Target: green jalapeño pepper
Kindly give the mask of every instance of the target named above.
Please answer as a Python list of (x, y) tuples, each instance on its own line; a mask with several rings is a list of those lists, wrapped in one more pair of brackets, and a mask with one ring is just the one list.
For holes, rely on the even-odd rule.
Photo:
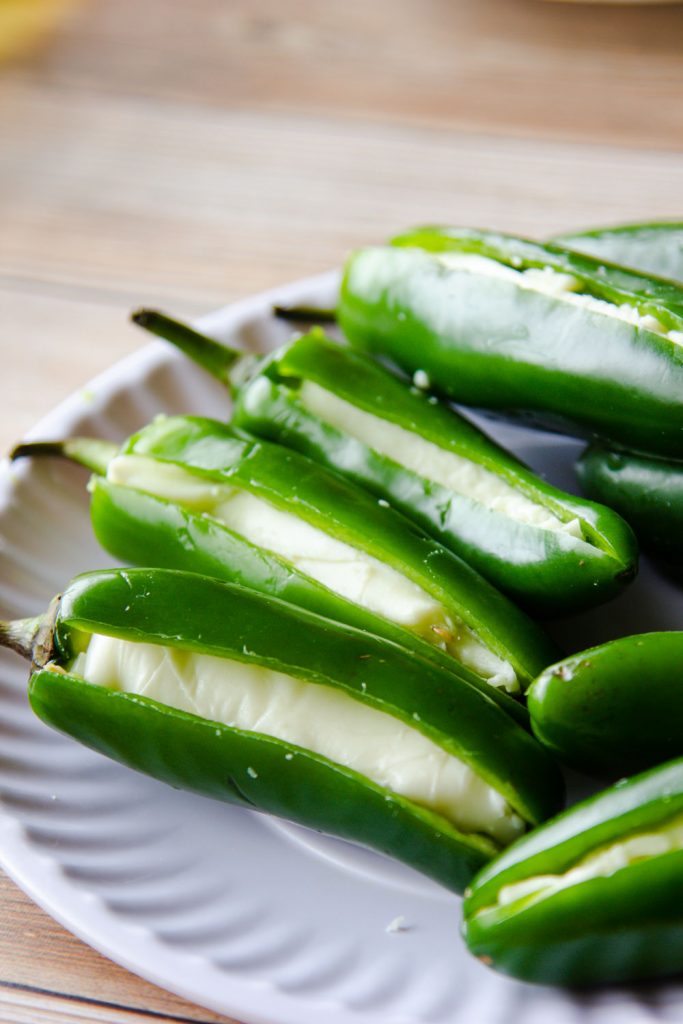
[(585, 493), (596, 499), (606, 503), (626, 519), (633, 528), (643, 548), (662, 561), (665, 570), (677, 576), (683, 574), (683, 461), (666, 460), (609, 448), (595, 442), (584, 451), (576, 466), (577, 475)]
[(542, 748), (490, 699), (464, 680), (454, 684), (448, 673), (386, 640), (230, 584), (199, 575), (163, 569), (104, 570), (75, 578), (45, 618), (2, 624), (0, 640), (34, 660), (28, 698), (41, 720), (120, 762), (180, 788), (265, 811), (361, 843), (401, 860), (459, 892), (475, 871), (505, 845), (558, 808), (562, 787), (558, 770)]
[(136, 314), (135, 321), (175, 344), (232, 389), (234, 401), (233, 424), (249, 433), (285, 445), (342, 474), (402, 512), (525, 608), (547, 616), (585, 608), (612, 597), (636, 573), (637, 553), (633, 533), (615, 513), (552, 488), (445, 403), (422, 393), (362, 354), (328, 340), (319, 328), (297, 338), (274, 354), (260, 358), (221, 346), (189, 327), (151, 310)]
[(622, 225), (592, 230), (558, 237), (555, 241), (570, 248), (592, 255), (598, 259), (620, 264), (683, 284), (683, 223), (672, 221)]
[(677, 760), (620, 783), (577, 805), (513, 845), (478, 874), (464, 900), (464, 935), (469, 949), (485, 963), (516, 977), (534, 982), (578, 986), (659, 978), (680, 973), (683, 966), (683, 761)]
[[(94, 483), (93, 525), (99, 540), (115, 557), (144, 564), (153, 563), (222, 575), (289, 599), (280, 582), (294, 571), (291, 589), (299, 592), (312, 610), (349, 622), (349, 603), (353, 624), (411, 643), (413, 638), (470, 675), (514, 693), (525, 688), (544, 666), (556, 660), (555, 649), (541, 629), (461, 560), (401, 516), (360, 489), (295, 452), (267, 442), (243, 439), (222, 422), (190, 417), (160, 418), (130, 439), (106, 465), (106, 477)], [(250, 545), (244, 557), (236, 556), (235, 542)], [(139, 495), (151, 497), (144, 512)], [(35, 453), (35, 446), (19, 448), (19, 453)], [(271, 555), (280, 560), (275, 573)]]
[(549, 243), (543, 245), (510, 236), (452, 228), (421, 228), (395, 239), (393, 246), (361, 250), (350, 257), (345, 270), (338, 310), (339, 323), (353, 346), (388, 359), (449, 398), (565, 432), (601, 437), (633, 449), (675, 456), (683, 443), (683, 288), (671, 282), (641, 274)]
[(683, 756), (683, 693), (679, 673), (683, 660), (683, 633), (674, 631), (643, 634), (621, 638), (571, 656), (545, 670), (527, 692), (533, 730), (538, 739), (565, 763), (585, 773), (614, 778), (652, 767), (670, 758)]

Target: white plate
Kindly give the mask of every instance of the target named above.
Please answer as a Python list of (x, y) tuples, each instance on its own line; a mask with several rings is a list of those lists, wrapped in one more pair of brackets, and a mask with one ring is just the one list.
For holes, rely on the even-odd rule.
[[(0, 863), (19, 885), (50, 914), (96, 949), (138, 974), (204, 1006), (252, 1024), (376, 1024), (535, 1022), (681, 1020), (683, 993), (678, 986), (580, 997), (509, 981), (487, 970), (466, 954), (459, 938), (460, 901), (410, 870), (371, 853), (252, 813), (177, 792), (111, 763), (46, 728), (32, 716), (25, 697), (26, 667), (13, 655), (3, 651), (0, 672)], [(78, 571), (110, 564), (91, 538), (84, 471), (55, 461), (4, 467), (0, 480), (0, 609), (4, 617), (34, 615)], [(122, 439), (161, 410), (225, 415), (228, 404), (223, 389), (159, 342), (114, 367), (49, 415), (31, 434), (43, 438), (82, 433)], [(594, 614), (578, 617), (556, 628), (571, 650), (627, 632), (680, 626), (683, 616), (681, 593), (647, 569), (626, 595)], [(234, 344), (266, 350), (286, 339), (290, 329), (269, 316), (272, 301), (333, 303), (337, 277), (328, 274), (255, 298), (204, 319), (204, 327)], [(576, 444), (498, 425), (493, 432), (557, 482), (570, 484)], [(386, 931), (396, 918), (404, 919), (404, 929)]]

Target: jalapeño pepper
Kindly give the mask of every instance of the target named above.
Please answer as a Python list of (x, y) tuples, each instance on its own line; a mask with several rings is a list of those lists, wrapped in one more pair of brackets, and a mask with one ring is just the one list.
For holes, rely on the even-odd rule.
[(365, 844), (403, 861), (459, 892), (475, 870), (513, 838), (557, 809), (562, 787), (557, 769), (542, 748), (491, 700), (463, 679), (454, 684), (448, 673), (391, 642), (222, 581), (169, 569), (104, 570), (75, 578), (44, 618), (1, 625), (0, 640), (34, 660), (28, 699), (43, 721), (122, 763), (178, 787), (261, 810)]
[(683, 760), (678, 760), (621, 782), (574, 807), (522, 839), (480, 872), (466, 895), (464, 936), (470, 950), (487, 965), (528, 981), (576, 986), (652, 979), (680, 973), (683, 958)]
[(621, 264), (648, 274), (652, 274), (683, 284), (683, 223), (675, 221), (620, 225), (564, 235), (555, 239), (559, 243), (576, 250), (587, 253), (599, 259)]
[(675, 757), (683, 756), (683, 688), (680, 684), (679, 672), (683, 659), (683, 632), (671, 631), (642, 634), (620, 638), (573, 655), (546, 669), (532, 685), (527, 693), (533, 731), (539, 740), (564, 762), (585, 773), (614, 778), (649, 768)]
[[(211, 572), (289, 599), (292, 590), (312, 609), (409, 643), (414, 636), (422, 649), (428, 646), (457, 669), (515, 693), (524, 688), (547, 664), (555, 660), (553, 645), (538, 627), (471, 568), (389, 507), (295, 452), (264, 442), (240, 437), (224, 423), (192, 417), (161, 417), (130, 439), (106, 465), (106, 477), (94, 483), (93, 524), (100, 543), (120, 559)], [(23, 446), (18, 454), (36, 453), (35, 446)], [(247, 543), (244, 558), (235, 552)]]
[(595, 442), (584, 451), (577, 463), (576, 470), (584, 492), (616, 510), (633, 528), (643, 548), (661, 561), (666, 571), (676, 576), (683, 574), (683, 461), (666, 460), (607, 447)]
[(525, 608), (548, 616), (594, 605), (616, 593), (636, 573), (637, 555), (633, 534), (615, 513), (552, 488), (449, 406), (407, 384), (368, 358), (326, 338), (319, 329), (297, 338), (277, 352), (259, 359), (224, 347), (187, 326), (150, 310), (135, 315), (137, 322), (169, 340), (231, 387), (235, 405), (232, 423), (251, 434), (283, 444), (344, 475), (401, 511)]
[(420, 373), (436, 390), (457, 401), (522, 418), (534, 424), (571, 433), (605, 438), (630, 448), (671, 456), (680, 451), (683, 437), (683, 288), (675, 283), (619, 267), (549, 242), (545, 245), (510, 236), (455, 228), (422, 228), (398, 237), (390, 247), (361, 250), (350, 257), (344, 274), (338, 310), (339, 323), (354, 346), (390, 360), (410, 374)]

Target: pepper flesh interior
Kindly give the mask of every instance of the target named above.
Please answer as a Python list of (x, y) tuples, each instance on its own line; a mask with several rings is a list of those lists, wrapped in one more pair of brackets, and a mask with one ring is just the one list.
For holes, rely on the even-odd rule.
[(608, 316), (628, 322), (639, 328), (658, 334), (677, 344), (683, 344), (683, 332), (669, 329), (653, 315), (640, 313), (636, 306), (626, 302), (619, 305), (580, 291), (582, 282), (572, 275), (556, 271), (549, 267), (518, 270), (496, 260), (476, 254), (446, 253), (437, 257), (442, 264), (450, 269), (505, 279), (524, 289), (546, 293), (562, 301), (583, 307), (588, 311)]
[(593, 851), (564, 873), (556, 875), (539, 875), (502, 887), (498, 893), (497, 902), (499, 906), (505, 906), (527, 898), (546, 898), (561, 890), (597, 877), (606, 877), (641, 860), (683, 849), (683, 813), (667, 821), (660, 829), (638, 833)]
[(520, 689), (513, 666), (486, 647), (468, 626), (453, 619), (439, 602), (411, 580), (367, 553), (333, 537), (302, 519), (244, 490), (225, 484), (215, 484), (176, 465), (143, 456), (123, 455), (111, 460), (106, 478), (113, 483), (135, 488), (179, 503), (195, 512), (207, 514), (252, 543), (282, 557), (298, 570), (351, 601), (409, 629), (436, 647), (443, 649), (491, 684), (513, 693)]
[(463, 832), (483, 833), (505, 846), (524, 831), (525, 825), (506, 800), (462, 761), (447, 752), (416, 729), (334, 687), (305, 681), (259, 665), (147, 643), (132, 642), (94, 633), (85, 652), (76, 657), (70, 669), (88, 682), (116, 690), (139, 694), (163, 704), (236, 729), (267, 735), (319, 754), (366, 777), (377, 784), (443, 816)]
[(580, 523), (576, 517), (564, 522), (538, 502), (534, 502), (493, 472), (466, 457), (445, 449), (396, 424), (361, 409), (311, 381), (304, 381), (298, 392), (299, 401), (309, 411), (330, 425), (339, 429), (420, 476), (443, 486), (515, 521), (550, 531), (565, 532), (584, 540)]

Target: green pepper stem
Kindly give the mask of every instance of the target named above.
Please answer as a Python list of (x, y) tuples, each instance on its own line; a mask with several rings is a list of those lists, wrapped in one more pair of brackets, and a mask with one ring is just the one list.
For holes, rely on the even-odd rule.
[(182, 322), (174, 319), (159, 311), (147, 309), (140, 309), (132, 314), (131, 318), (134, 323), (168, 342), (185, 354), (194, 362), (202, 367), (223, 384), (231, 387), (230, 369), (245, 356), (244, 352), (223, 345)]
[(336, 309), (332, 308), (321, 308), (305, 305), (295, 306), (273, 305), (273, 314), (279, 319), (295, 321), (302, 323), (336, 323), (337, 317)]
[(15, 446), (10, 453), (9, 457), (11, 461), (26, 457), (59, 457), (64, 458), (83, 466), (91, 471), (100, 475), (105, 475), (110, 462), (118, 453), (121, 448), (118, 444), (97, 439), (85, 438), (71, 438), (66, 440), (56, 441), (30, 442), (21, 443)]

